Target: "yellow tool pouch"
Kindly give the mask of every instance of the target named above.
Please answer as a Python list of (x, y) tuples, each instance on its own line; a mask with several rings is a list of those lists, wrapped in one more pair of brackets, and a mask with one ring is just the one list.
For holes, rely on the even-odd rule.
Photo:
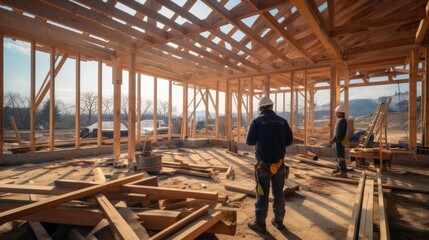
[(349, 148), (350, 144), (348, 137), (345, 137), (341, 142), (342, 145), (347, 148), (348, 146)]
[(272, 175), (276, 174), (278, 170), (283, 164), (284, 162), (282, 158), (281, 160), (280, 160), (276, 163), (272, 163), (270, 166), (270, 171)]

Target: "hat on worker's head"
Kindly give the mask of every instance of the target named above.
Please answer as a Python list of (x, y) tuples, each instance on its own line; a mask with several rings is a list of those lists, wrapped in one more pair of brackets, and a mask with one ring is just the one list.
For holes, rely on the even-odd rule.
[(335, 112), (344, 113), (346, 112), (346, 110), (344, 106), (343, 105), (339, 105), (335, 108)]
[(258, 107), (261, 108), (259, 107), (269, 106), (274, 104), (272, 100), (268, 97), (265, 96), (263, 97), (259, 100)]

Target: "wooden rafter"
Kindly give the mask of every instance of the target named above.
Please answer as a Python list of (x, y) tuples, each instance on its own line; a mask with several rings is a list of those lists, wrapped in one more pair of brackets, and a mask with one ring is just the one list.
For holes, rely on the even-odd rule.
[(418, 28), (416, 34), (415, 40), (417, 44), (419, 44), (423, 42), (429, 23), (429, 2), (428, 2), (425, 8), (425, 17), (421, 20)]

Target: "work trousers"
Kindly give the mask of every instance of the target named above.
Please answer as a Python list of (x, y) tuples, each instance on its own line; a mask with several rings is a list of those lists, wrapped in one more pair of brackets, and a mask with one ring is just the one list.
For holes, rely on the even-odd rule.
[(342, 172), (346, 172), (347, 170), (345, 159), (345, 147), (340, 143), (342, 142), (336, 142), (335, 145), (335, 151), (337, 158), (337, 168)]
[(285, 167), (283, 163), (280, 167), (275, 175), (271, 174), (269, 168), (269, 164), (264, 163), (262, 167), (254, 170), (259, 172), (255, 176), (260, 178), (255, 180), (261, 184), (264, 194), (262, 197), (257, 191), (256, 197), (255, 208), (256, 223), (261, 225), (265, 225), (265, 220), (267, 216), (269, 202), (270, 182), (272, 186), (272, 194), (274, 198), (273, 206), (273, 210), (276, 222), (282, 223), (285, 215), (285, 199), (283, 189), (285, 182)]

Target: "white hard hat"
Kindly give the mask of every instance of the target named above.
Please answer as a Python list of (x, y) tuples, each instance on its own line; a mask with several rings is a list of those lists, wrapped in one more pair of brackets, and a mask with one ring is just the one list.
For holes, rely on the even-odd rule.
[(343, 105), (339, 105), (335, 108), (335, 112), (345, 113), (346, 111), (344, 106)]
[(274, 104), (272, 100), (268, 97), (265, 96), (263, 97), (259, 100), (258, 107), (262, 107), (272, 105)]

